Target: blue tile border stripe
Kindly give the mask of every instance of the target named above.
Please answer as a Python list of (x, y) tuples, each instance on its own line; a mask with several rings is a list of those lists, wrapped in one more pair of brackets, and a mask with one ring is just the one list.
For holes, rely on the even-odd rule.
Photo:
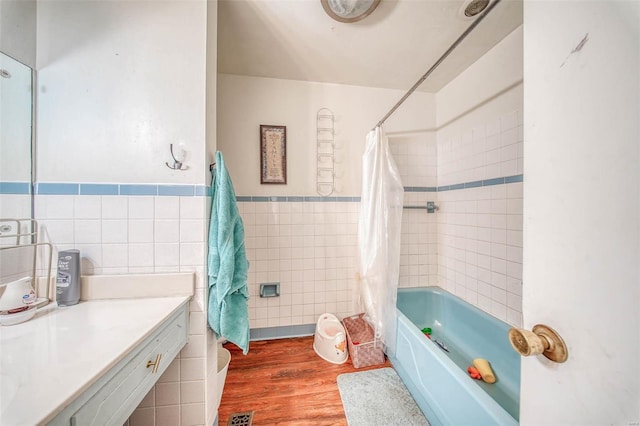
[(130, 195), (134, 196), (151, 195), (158, 195), (158, 185), (147, 185), (129, 184), (119, 185), (120, 191), (119, 195)]
[(158, 185), (158, 196), (195, 196), (195, 186), (191, 185)]
[(80, 184), (80, 195), (118, 195), (119, 189), (117, 184)]
[[(143, 184), (104, 184), (82, 183), (61, 183), (43, 182), (34, 184), (34, 193), (44, 195), (115, 195), (140, 196), (212, 196), (211, 187), (204, 185), (165, 185)], [(522, 174), (434, 187), (418, 187), (412, 186), (404, 187), (405, 192), (439, 192), (523, 182), (525, 177)], [(328, 197), (316, 196), (237, 196), (236, 201), (241, 202), (360, 202), (360, 196), (332, 196)], [(29, 182), (0, 182), (0, 194), (31, 194), (31, 186)]]
[(404, 191), (407, 192), (435, 192), (437, 191), (437, 187), (404, 187)]
[(517, 175), (506, 177), (505, 178), (505, 184), (508, 183), (512, 183), (523, 182), (523, 175), (521, 174), (522, 175)]
[(31, 186), (30, 182), (0, 182), (0, 194), (28, 195), (31, 194)]
[(46, 195), (79, 195), (79, 184), (69, 183), (36, 183), (36, 193)]
[[(35, 193), (42, 195), (112, 195), (135, 196), (211, 196), (211, 187), (203, 185), (166, 185), (144, 184), (105, 184), (83, 183), (57, 183), (43, 182), (35, 184)], [(30, 183), (24, 183), (25, 188), (20, 187), (20, 192), (15, 192), (17, 187), (11, 182), (0, 182), (0, 193), (29, 193)]]
[(498, 185), (521, 182), (523, 182), (525, 177), (521, 174), (517, 175), (505, 177), (501, 177), (477, 181), (468, 182), (450, 185), (446, 185), (437, 187), (437, 191), (440, 192), (454, 190), (482, 187)]

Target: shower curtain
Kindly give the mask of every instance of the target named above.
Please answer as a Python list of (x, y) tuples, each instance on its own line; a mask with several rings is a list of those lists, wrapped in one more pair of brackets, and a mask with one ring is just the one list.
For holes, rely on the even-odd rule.
[(401, 223), (404, 191), (397, 167), (389, 150), (388, 141), (381, 126), (376, 128), (367, 134), (367, 143), (363, 158), (362, 190), (358, 231), (358, 271), (356, 303), (360, 312), (365, 312), (365, 318), (374, 328), (377, 339), (381, 342), (386, 353), (390, 356), (395, 355), (396, 336), (396, 304), (399, 275)]

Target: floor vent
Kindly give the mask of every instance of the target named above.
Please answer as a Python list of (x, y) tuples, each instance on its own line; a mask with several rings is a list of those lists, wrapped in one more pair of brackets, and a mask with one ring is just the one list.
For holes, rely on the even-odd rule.
[(252, 418), (254, 413), (255, 412), (251, 411), (249, 412), (232, 413), (229, 417), (228, 421), (227, 426), (252, 426)]

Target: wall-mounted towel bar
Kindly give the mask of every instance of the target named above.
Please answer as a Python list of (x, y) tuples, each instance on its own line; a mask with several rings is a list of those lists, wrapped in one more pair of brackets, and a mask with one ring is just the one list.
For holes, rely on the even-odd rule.
[(427, 201), (426, 205), (418, 206), (411, 205), (403, 206), (404, 209), (423, 209), (427, 210), (427, 213), (435, 213), (438, 209), (439, 211), (439, 207), (435, 205), (435, 202), (431, 201)]

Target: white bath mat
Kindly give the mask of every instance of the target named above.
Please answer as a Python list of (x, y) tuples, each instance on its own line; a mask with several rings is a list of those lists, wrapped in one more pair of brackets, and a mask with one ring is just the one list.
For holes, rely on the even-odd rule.
[(409, 392), (393, 368), (382, 368), (359, 372), (342, 374), (337, 377), (337, 381), (344, 409), (349, 426), (405, 426), (412, 425), (417, 426), (430, 425)]

